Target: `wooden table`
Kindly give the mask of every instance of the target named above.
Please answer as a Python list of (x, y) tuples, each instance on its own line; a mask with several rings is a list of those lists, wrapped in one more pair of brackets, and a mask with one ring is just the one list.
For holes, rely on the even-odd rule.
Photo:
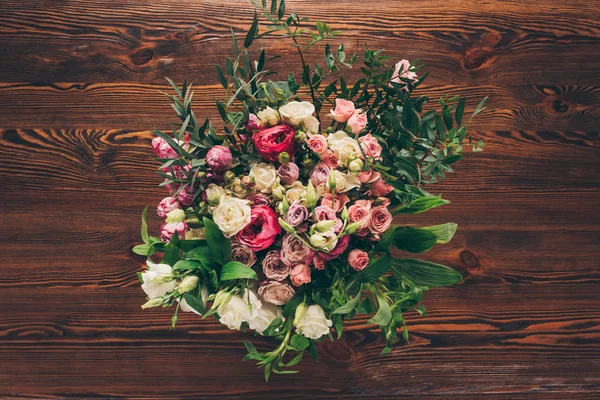
[[(340, 38), (350, 50), (367, 39), (372, 48), (385, 47), (392, 58), (423, 59), (431, 75), (421, 93), (436, 97), (448, 92), (467, 95), (471, 109), (482, 96), (490, 94), (489, 108), (472, 123), (472, 132), (486, 141), (485, 153), (468, 154), (448, 180), (434, 188), (454, 203), (418, 217), (403, 217), (400, 222), (421, 225), (455, 220), (461, 227), (451, 244), (437, 246), (427, 257), (458, 269), (465, 278), (459, 286), (427, 292), (428, 318), (410, 315), (411, 342), (381, 357), (382, 337), (363, 320), (356, 321), (340, 343), (322, 343), (320, 362), (302, 361), (301, 374), (266, 382), (252, 363), (242, 363), (244, 334), (229, 331), (215, 321), (182, 314), (177, 331), (169, 331), (169, 311), (141, 311), (144, 295), (135, 275), (144, 261), (129, 252), (139, 240), (139, 215), (146, 204), (154, 205), (163, 197), (149, 145), (152, 127), (167, 128), (175, 119), (167, 100), (157, 91), (168, 90), (164, 75), (181, 82), (185, 76), (195, 82), (195, 114), (217, 117), (212, 98), (222, 95), (213, 69), (231, 50), (229, 24), (242, 36), (252, 17), (247, 3), (234, 0), (78, 1), (2, 0), (0, 18), (0, 243), (3, 253), (0, 278), (0, 397), (128, 397), (367, 398), (415, 396), (419, 398), (584, 399), (600, 398), (600, 214), (598, 133), (600, 129), (600, 2), (596, 0), (450, 1), (288, 1), (289, 8), (345, 31)], [(288, 43), (263, 40), (269, 53), (286, 55), (274, 68), (300, 70)], [(267, 349), (272, 343), (258, 339), (259, 347)], [(158, 229), (159, 219), (151, 218), (151, 229)]]

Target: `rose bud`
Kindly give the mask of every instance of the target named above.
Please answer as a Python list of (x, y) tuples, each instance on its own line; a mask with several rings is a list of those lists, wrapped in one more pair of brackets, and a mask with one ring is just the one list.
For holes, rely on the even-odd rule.
[(285, 197), (286, 191), (284, 187), (280, 185), (272, 189), (272, 195), (275, 200), (280, 201)]
[(184, 221), (186, 216), (185, 211), (181, 209), (176, 209), (171, 211), (167, 214), (166, 221), (167, 223), (174, 224)]
[(372, 184), (371, 187), (372, 194), (377, 197), (382, 197), (387, 195), (391, 193), (394, 189), (394, 187), (386, 183), (383, 179), (379, 179)]
[(367, 118), (366, 113), (362, 113), (360, 109), (356, 109), (352, 116), (348, 119), (348, 126), (353, 134), (360, 134), (365, 128), (367, 124)]
[(187, 225), (191, 228), (198, 228), (202, 226), (200, 221), (198, 217), (191, 217), (185, 221)]
[(299, 169), (297, 165), (288, 161), (287, 163), (284, 163), (278, 168), (277, 173), (281, 180), (284, 185), (290, 185), (294, 182), (298, 180), (299, 176)]
[(360, 271), (367, 267), (369, 263), (369, 257), (367, 253), (359, 249), (354, 249), (349, 252), (348, 257), (348, 262), (351, 267), (357, 271)]
[(292, 285), (296, 286), (300, 286), (303, 284), (309, 283), (311, 280), (311, 270), (309, 266), (305, 264), (297, 264), (292, 270), (290, 274), (290, 278)]
[(349, 163), (349, 171), (354, 174), (359, 174), (362, 170), (364, 166), (364, 162), (363, 161), (359, 159), (355, 159)]
[(180, 206), (176, 198), (172, 197), (166, 197), (160, 202), (157, 208), (157, 213), (160, 218), (166, 218), (168, 213), (176, 209), (180, 208)]
[(236, 178), (235, 173), (234, 173), (231, 171), (227, 171), (224, 175), (224, 179), (227, 181), (232, 181)]
[(257, 115), (250, 113), (249, 116), (247, 127), (248, 130), (253, 131), (258, 130), (262, 128), (262, 122)]
[(190, 276), (185, 277), (179, 285), (177, 291), (181, 294), (187, 293), (188, 292), (194, 289), (198, 286), (199, 281), (199, 277), (194, 275), (190, 275)]
[(207, 164), (213, 171), (218, 172), (228, 171), (231, 167), (232, 161), (233, 160), (231, 152), (227, 147), (220, 145), (216, 145), (211, 148), (207, 153), (205, 159)]
[(285, 152), (282, 152), (278, 155), (277, 159), (279, 163), (284, 164), (289, 162), (290, 161), (290, 157), (289, 153)]
[(297, 130), (294, 136), (294, 140), (299, 143), (302, 143), (306, 141), (307, 136), (305, 132), (301, 130)]

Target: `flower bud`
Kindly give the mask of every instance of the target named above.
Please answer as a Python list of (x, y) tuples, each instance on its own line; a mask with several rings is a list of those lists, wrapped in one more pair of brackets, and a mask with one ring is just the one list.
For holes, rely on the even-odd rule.
[(241, 183), (246, 186), (249, 187), (253, 186), (254, 184), (253, 179), (249, 176), (246, 175), (241, 178)]
[(275, 210), (276, 210), (278, 214), (283, 215), (281, 216), (285, 215), (285, 211), (283, 209), (283, 203), (281, 202), (277, 202), (275, 206)]
[(306, 313), (308, 307), (307, 307), (306, 303), (302, 303), (296, 307), (295, 316), (293, 323), (294, 326), (298, 325), (303, 318)]
[(172, 223), (172, 224), (181, 222), (185, 220), (185, 214), (184, 210), (180, 209), (176, 209), (167, 213), (166, 222), (168, 223)]
[(301, 130), (297, 130), (295, 133), (294, 138), (296, 142), (301, 143), (305, 142), (307, 137), (306, 133), (305, 132)]
[(284, 187), (280, 185), (279, 185), (272, 190), (272, 195), (275, 200), (280, 201), (285, 197), (286, 191)]
[(347, 225), (344, 231), (345, 236), (346, 235), (350, 235), (355, 233), (359, 231), (364, 222), (360, 221), (356, 221), (358, 222), (354, 222)]
[(202, 171), (199, 170), (197, 173), (197, 178), (201, 180), (206, 177), (206, 172)]
[(317, 197), (316, 192), (311, 180), (309, 180), (306, 189), (306, 193), (305, 197), (308, 208), (313, 209), (316, 205), (317, 201)]
[(341, 216), (342, 220), (347, 220), (349, 217), (349, 213), (347, 207), (344, 206), (343, 210), (342, 211)]
[(326, 133), (331, 134), (331, 133), (335, 132), (335, 131), (334, 127), (329, 126), (331, 127), (326, 128)]
[(314, 233), (310, 238), (310, 243), (315, 247), (320, 248), (324, 246), (327, 242), (327, 238), (325, 238), (322, 234), (318, 233)]
[(228, 181), (233, 181), (231, 180), (235, 179), (235, 173), (231, 171), (227, 171), (224, 175), (224, 179)]
[(282, 201), (281, 199), (282, 209), (283, 213), (287, 213), (287, 212), (289, 209), (289, 203), (286, 196), (283, 196)]
[(200, 221), (198, 217), (192, 217), (186, 220), (186, 224), (191, 228), (198, 228), (202, 226)]
[(315, 224), (315, 230), (319, 232), (325, 232), (333, 228), (337, 222), (338, 221), (330, 220), (323, 220)]
[(290, 161), (290, 157), (289, 153), (285, 152), (281, 152), (280, 154), (279, 152), (278, 159), (279, 163), (284, 164), (289, 162)]
[(364, 166), (364, 162), (363, 161), (359, 159), (355, 159), (349, 163), (349, 171), (352, 173), (357, 174), (361, 172)]
[(333, 169), (330, 169), (330, 172), (328, 180), (328, 184), (329, 188), (333, 191), (335, 191), (337, 182), (336, 181), (336, 176), (334, 173)]
[(190, 275), (186, 277), (185, 277), (179, 285), (177, 291), (181, 294), (187, 293), (188, 292), (194, 289), (198, 286), (199, 281), (199, 277), (194, 275)]
[(282, 219), (283, 218), (279, 218), (279, 220), (278, 220), (280, 225), (286, 232), (290, 233), (294, 233), (295, 231), (294, 227), (293, 227)]
[(151, 308), (159, 306), (163, 304), (163, 299), (162, 297), (159, 297), (151, 299), (142, 305), (141, 308), (144, 309)]

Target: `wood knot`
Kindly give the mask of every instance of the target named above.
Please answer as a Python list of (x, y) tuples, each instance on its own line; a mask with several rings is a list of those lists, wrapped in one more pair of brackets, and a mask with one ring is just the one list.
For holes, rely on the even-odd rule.
[(479, 269), (480, 265), (480, 264), (478, 256), (469, 250), (463, 250), (460, 254), (460, 259), (463, 265), (469, 269)]
[(177, 36), (175, 37), (179, 39), (183, 38), (184, 35), (182, 31), (178, 31), (175, 36)]
[(154, 56), (154, 50), (150, 48), (143, 48), (134, 53), (132, 57), (132, 62), (136, 65), (143, 65), (151, 61)]
[(480, 67), (488, 60), (493, 56), (490, 50), (484, 49), (475, 49), (473, 50), (468, 50), (465, 55), (463, 59), (463, 64), (465, 68), (469, 70), (476, 69)]
[(554, 110), (559, 113), (564, 113), (568, 111), (569, 109), (569, 105), (564, 100), (560, 99), (556, 100), (552, 103), (552, 105)]

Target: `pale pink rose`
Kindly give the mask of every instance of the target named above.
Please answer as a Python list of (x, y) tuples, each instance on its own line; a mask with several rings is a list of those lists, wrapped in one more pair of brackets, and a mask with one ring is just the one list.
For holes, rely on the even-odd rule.
[(207, 153), (205, 159), (207, 164), (211, 169), (212, 171), (219, 172), (228, 171), (231, 167), (233, 158), (231, 152), (226, 146), (216, 145), (211, 148)]
[(180, 206), (176, 198), (172, 197), (166, 197), (160, 202), (157, 208), (157, 213), (159, 217), (164, 219), (170, 211), (180, 208)]
[(382, 234), (388, 230), (391, 226), (393, 217), (386, 207), (382, 206), (379, 206), (372, 209), (368, 225), (370, 230), (375, 234)]
[(350, 266), (357, 271), (360, 271), (367, 267), (369, 263), (369, 257), (367, 253), (359, 249), (354, 249), (349, 252), (347, 259)]
[(314, 210), (315, 221), (320, 222), (318, 221), (323, 221), (328, 220), (333, 221), (337, 219), (336, 212), (335, 210), (330, 207), (321, 205), (317, 207)]
[(282, 183), (286, 185), (289, 185), (298, 180), (299, 174), (299, 168), (295, 163), (289, 162), (284, 164), (283, 164), (278, 168), (277, 173), (280, 178)]
[(270, 206), (270, 201), (269, 197), (261, 193), (257, 193), (250, 198), (250, 200), (253, 204), (251, 205), (258, 206)]
[(325, 267), (325, 260), (318, 254), (317, 254), (313, 257), (313, 261), (314, 267), (318, 270), (323, 270)]
[(359, 179), (361, 183), (372, 183), (379, 179), (380, 178), (380, 174), (372, 169), (371, 167), (368, 171), (361, 171), (359, 175)]
[(311, 282), (311, 270), (309, 266), (305, 264), (299, 264), (294, 266), (290, 274), (290, 280), (294, 286), (300, 286), (307, 283)]
[(187, 224), (184, 222), (177, 223), (165, 223), (160, 227), (161, 235), (161, 241), (165, 242), (169, 242), (176, 231), (180, 239), (184, 239), (187, 228)]
[(330, 172), (330, 168), (324, 163), (318, 163), (314, 168), (310, 175), (310, 179), (315, 187), (319, 186), (320, 184), (324, 184), (328, 182)]
[(250, 113), (248, 122), (247, 127), (248, 130), (253, 131), (258, 130), (262, 128), (260, 119), (254, 114)]
[(309, 263), (314, 255), (314, 251), (300, 240), (290, 234), (285, 234), (282, 240), (281, 258), (286, 265), (292, 266), (301, 263)]
[(179, 203), (185, 206), (191, 206), (192, 204), (195, 193), (195, 189), (192, 189), (190, 185), (188, 185), (182, 190), (177, 193), (177, 196)]
[(350, 236), (346, 235), (341, 237), (338, 241), (336, 247), (328, 253), (321, 252), (317, 254), (326, 261), (332, 260), (340, 256), (347, 248), (350, 240)]
[(278, 281), (282, 281), (286, 279), (289, 275), (291, 270), (291, 266), (287, 265), (282, 261), (280, 252), (277, 250), (272, 250), (267, 253), (262, 263), (263, 272), (267, 278)]
[(353, 205), (348, 208), (349, 218), (351, 222), (363, 222), (361, 229), (367, 226), (369, 218), (369, 214), (371, 209), (371, 202), (366, 200), (357, 200)]
[(168, 159), (179, 158), (179, 156), (175, 150), (161, 137), (155, 137), (152, 141), (152, 148), (157, 157), (164, 159)]
[(296, 227), (305, 221), (309, 217), (309, 213), (308, 209), (304, 206), (296, 199), (290, 206), (287, 212), (287, 221), (291, 226)]
[(381, 159), (382, 147), (376, 138), (375, 138), (370, 133), (366, 135), (359, 138), (359, 141), (366, 155), (372, 157), (376, 159)]
[(263, 284), (258, 288), (258, 293), (266, 302), (277, 305), (283, 305), (287, 303), (295, 294), (295, 290), (286, 283), (275, 281), (269, 281)]
[(355, 106), (353, 102), (345, 99), (337, 98), (335, 101), (335, 109), (331, 111), (331, 117), (338, 122), (344, 123), (348, 121), (353, 114), (355, 110)]
[(387, 207), (391, 204), (391, 200), (389, 198), (383, 197), (377, 197), (379, 198), (375, 199), (375, 203), (382, 206)]
[(391, 193), (394, 189), (391, 185), (387, 184), (383, 179), (380, 179), (376, 181), (371, 185), (371, 191), (373, 195), (374, 196), (379, 197), (386, 196)]
[(417, 73), (409, 71), (410, 62), (404, 58), (403, 60), (399, 61), (395, 66), (394, 72), (393, 72), (391, 81), (400, 84), (404, 84), (400, 78), (404, 78), (414, 80), (417, 78)]
[(334, 197), (332, 193), (326, 193), (321, 200), (321, 205), (331, 208), (337, 212), (341, 211), (348, 202), (350, 200), (346, 194), (336, 194), (334, 200), (333, 197)]
[(329, 167), (334, 169), (338, 167), (339, 162), (338, 159), (335, 154), (332, 150), (327, 150), (325, 154), (323, 154), (321, 159), (323, 163)]
[(348, 121), (348, 125), (351, 129), (353, 134), (360, 134), (365, 128), (367, 124), (367, 117), (366, 113), (361, 113), (361, 109), (357, 109), (352, 115)]
[(231, 242), (232, 249), (231, 258), (233, 261), (237, 261), (242, 263), (250, 267), (256, 263), (257, 259), (256, 254), (250, 249), (246, 246), (237, 242)]
[(310, 136), (306, 142), (309, 149), (318, 154), (323, 154), (327, 151), (328, 145), (327, 140), (325, 136), (319, 134), (315, 134)]

